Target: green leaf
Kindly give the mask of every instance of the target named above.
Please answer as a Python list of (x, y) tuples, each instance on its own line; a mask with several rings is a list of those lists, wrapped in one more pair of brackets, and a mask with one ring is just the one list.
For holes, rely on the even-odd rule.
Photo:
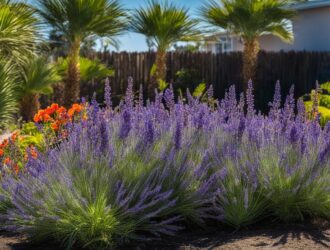
[(167, 87), (168, 86), (168, 82), (167, 84), (164, 80), (160, 79), (158, 81), (158, 88), (160, 91), (164, 91)]
[(206, 89), (206, 84), (204, 83), (200, 83), (195, 89), (193, 93), (193, 96), (196, 97), (201, 97)]

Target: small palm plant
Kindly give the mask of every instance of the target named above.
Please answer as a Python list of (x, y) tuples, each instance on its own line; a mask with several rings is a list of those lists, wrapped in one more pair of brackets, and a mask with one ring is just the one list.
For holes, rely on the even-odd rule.
[[(114, 72), (113, 70), (108, 68), (105, 64), (103, 64), (98, 60), (91, 60), (87, 58), (83, 57), (80, 57), (79, 63), (80, 67), (80, 80), (83, 82), (93, 82), (98, 81), (104, 79), (109, 76), (113, 76)], [(59, 58), (55, 66), (57, 70), (59, 75), (63, 77), (67, 71), (68, 67), (68, 59), (66, 58)]]
[(188, 41), (195, 40), (199, 37), (199, 33), (197, 29), (197, 20), (190, 18), (187, 9), (179, 7), (167, 1), (159, 2), (155, 0), (149, 0), (147, 7), (135, 10), (131, 23), (131, 27), (132, 31), (145, 35), (150, 44), (154, 44), (157, 50), (156, 60), (155, 64), (156, 68), (155, 76), (157, 80), (166, 80), (166, 51), (174, 44), (179, 41)]
[(79, 66), (80, 46), (85, 41), (92, 38), (94, 39), (102, 37), (106, 37), (112, 39), (123, 32), (127, 22), (125, 11), (116, 0), (37, 0), (37, 10), (40, 16), (45, 22), (53, 27), (57, 31), (61, 32), (65, 37), (69, 44), (69, 65), (65, 83), (65, 104), (68, 106), (79, 98), (80, 87), (79, 86), (80, 73)]
[(259, 45), (258, 38), (265, 34), (271, 34), (280, 38), (284, 41), (289, 42), (293, 40), (293, 34), (289, 22), (294, 16), (296, 12), (286, 7), (293, 1), (281, 0), (221, 0), (219, 1), (211, 0), (201, 8), (201, 14), (204, 20), (211, 24), (227, 30), (239, 36), (243, 39), (244, 46), (243, 59), (243, 77), (246, 84), (249, 80), (254, 78), (257, 64), (257, 59), (260, 48)]
[(56, 71), (54, 66), (48, 63), (46, 59), (42, 57), (31, 57), (22, 67), (20, 90), (19, 89), (21, 103), (20, 101), (21, 114), (24, 120), (28, 121), (32, 119), (34, 115), (40, 107), (39, 102), (39, 94), (50, 94), (53, 90), (51, 85), (56, 83), (60, 81), (60, 78)]

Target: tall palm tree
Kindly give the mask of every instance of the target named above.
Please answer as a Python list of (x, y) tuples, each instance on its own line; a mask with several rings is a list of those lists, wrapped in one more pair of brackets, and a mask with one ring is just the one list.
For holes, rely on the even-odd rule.
[(54, 65), (47, 63), (47, 59), (42, 57), (32, 57), (23, 65), (21, 73), (19, 89), (21, 115), (25, 121), (31, 120), (39, 108), (39, 94), (50, 94), (53, 90), (52, 85), (60, 81), (60, 78), (56, 70)]
[(188, 9), (176, 6), (176, 5), (166, 0), (162, 1), (150, 0), (145, 8), (138, 9), (134, 12), (131, 23), (131, 27), (132, 31), (145, 35), (149, 42), (155, 45), (157, 50), (155, 66), (156, 64), (156, 71), (155, 75), (157, 80), (165, 80), (166, 76), (166, 51), (175, 43), (179, 41), (188, 41), (197, 39), (199, 34), (197, 27), (197, 20), (190, 18), (188, 14)]
[(222, 0), (218, 1), (210, 0), (201, 9), (201, 14), (205, 21), (211, 24), (227, 30), (239, 36), (243, 39), (244, 48), (243, 55), (243, 76), (245, 83), (254, 78), (257, 64), (257, 59), (260, 48), (259, 45), (258, 38), (265, 34), (272, 34), (280, 38), (284, 41), (289, 42), (293, 40), (293, 34), (289, 22), (294, 16), (296, 12), (286, 7), (293, 1), (283, 0)]
[(37, 10), (42, 19), (56, 30), (62, 33), (65, 37), (69, 44), (69, 65), (65, 85), (65, 104), (68, 106), (79, 98), (79, 94), (80, 90), (79, 85), (79, 57), (81, 44), (88, 39), (94, 38), (107, 37), (111, 39), (115, 36), (121, 34), (125, 29), (127, 22), (125, 11), (117, 0), (36, 0), (37, 4)]

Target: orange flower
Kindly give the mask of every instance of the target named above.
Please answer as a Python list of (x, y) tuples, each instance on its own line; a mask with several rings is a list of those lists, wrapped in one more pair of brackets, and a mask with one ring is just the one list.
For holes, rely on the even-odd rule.
[(41, 120), (39, 115), (37, 114), (36, 114), (33, 119), (33, 121), (37, 123), (41, 121), (39, 120)]
[(45, 114), (43, 117), (43, 121), (46, 122), (52, 121), (53, 120), (49, 114)]
[(66, 109), (65, 108), (61, 106), (62, 107), (58, 108), (56, 112), (59, 114), (63, 114), (66, 113)]
[(7, 165), (11, 164), (11, 160), (10, 157), (6, 157), (4, 161), (4, 164)]
[(18, 132), (14, 132), (11, 136), (11, 141), (16, 141), (18, 134)]
[(56, 122), (55, 122), (51, 124), (51, 128), (55, 131), (57, 131), (59, 128), (59, 124)]
[(0, 150), (0, 156), (1, 158), (4, 154), (4, 152), (1, 148)]
[(83, 107), (82, 105), (78, 104), (73, 104), (71, 108), (69, 109), (68, 114), (68, 115), (70, 118), (74, 116), (75, 113), (80, 113), (82, 111)]
[(74, 104), (72, 105), (72, 109), (73, 109), (77, 112), (81, 112), (82, 108), (82, 106), (78, 104)]
[(8, 144), (8, 140), (6, 138), (0, 145), (1, 148), (5, 148)]
[(71, 108), (71, 109), (68, 110), (68, 115), (70, 118), (74, 115), (75, 111), (75, 110)]
[(51, 110), (52, 109), (55, 111), (59, 109), (59, 105), (57, 103), (53, 103), (51, 106)]

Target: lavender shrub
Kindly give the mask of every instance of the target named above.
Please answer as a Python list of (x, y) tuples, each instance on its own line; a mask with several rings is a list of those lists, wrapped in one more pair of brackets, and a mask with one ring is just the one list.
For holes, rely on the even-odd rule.
[(292, 88), (282, 108), (280, 88), (278, 83), (269, 116), (258, 114), (254, 108), (253, 86), (250, 82), (246, 98), (242, 93), (237, 101), (235, 88), (231, 87), (223, 100), (213, 101), (213, 89), (209, 89), (209, 106), (188, 93), (188, 104), (180, 100), (175, 104), (172, 87), (162, 93), (155, 92), (155, 101), (143, 106), (142, 89), (137, 97), (133, 91), (133, 82), (130, 78), (125, 99), (116, 110), (112, 108), (109, 83), (106, 87), (106, 108), (102, 109), (94, 102), (88, 108), (88, 119), (70, 126), (71, 131), (67, 141), (37, 159), (30, 159), (26, 166), (27, 172), (16, 178), (5, 176), (1, 181), (0, 202), (2, 229), (26, 233), (36, 240), (50, 239), (61, 242), (67, 247), (79, 246), (92, 248), (110, 246), (133, 240), (147, 240), (175, 234), (189, 224), (199, 225), (205, 227), (211, 222), (224, 223), (236, 228), (253, 223), (262, 218), (269, 216), (285, 221), (302, 220), (307, 217), (319, 217), (330, 218), (330, 123), (323, 130), (317, 122), (306, 120), (304, 106), (298, 100), (296, 116)]

